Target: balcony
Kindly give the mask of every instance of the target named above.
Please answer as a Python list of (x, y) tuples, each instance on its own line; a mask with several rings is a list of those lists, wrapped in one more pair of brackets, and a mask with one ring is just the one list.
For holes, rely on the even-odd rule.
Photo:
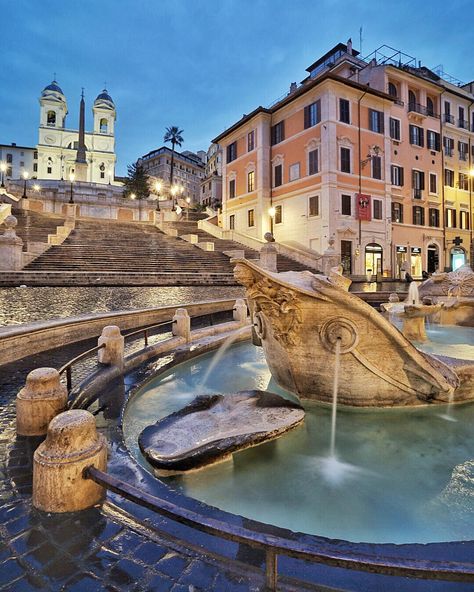
[(463, 119), (458, 119), (458, 127), (462, 129), (469, 129), (469, 122)]
[(429, 116), (437, 118), (439, 118), (439, 115), (432, 110), (423, 105), (416, 103), (410, 102), (408, 105), (408, 112), (414, 112), (425, 116)]
[(413, 188), (413, 198), (416, 199), (422, 199), (422, 190), (418, 188)]
[(454, 125), (455, 121), (454, 116), (453, 116), (450, 114), (445, 113), (444, 116), (444, 121), (445, 123), (449, 123)]

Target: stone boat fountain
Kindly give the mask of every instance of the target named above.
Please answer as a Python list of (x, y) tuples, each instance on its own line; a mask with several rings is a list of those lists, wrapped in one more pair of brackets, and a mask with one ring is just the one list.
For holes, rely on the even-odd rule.
[(236, 259), (234, 273), (238, 282), (245, 286), (257, 341), (262, 345), (268, 365), (275, 380), (284, 388), (297, 394), (300, 398), (328, 402), (332, 401), (337, 349), (340, 363), (338, 401), (342, 405), (376, 407), (404, 406), (465, 401), (474, 399), (474, 364), (445, 357), (441, 359), (418, 350), (405, 336), (377, 311), (358, 297), (347, 292), (350, 282), (334, 269), (328, 276), (316, 275), (308, 271), (276, 273), (268, 271), (245, 259)]

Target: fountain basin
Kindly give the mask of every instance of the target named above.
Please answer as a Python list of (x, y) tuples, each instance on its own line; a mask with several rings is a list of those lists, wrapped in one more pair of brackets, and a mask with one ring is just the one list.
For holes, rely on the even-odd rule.
[(158, 475), (163, 476), (199, 469), (212, 464), (230, 459), (234, 452), (277, 438), (303, 421), (305, 412), (301, 406), (276, 394), (259, 390), (252, 390), (229, 394), (225, 396), (217, 394), (200, 396), (180, 410), (161, 419), (154, 425), (146, 427), (140, 435), (138, 440), (141, 451)]

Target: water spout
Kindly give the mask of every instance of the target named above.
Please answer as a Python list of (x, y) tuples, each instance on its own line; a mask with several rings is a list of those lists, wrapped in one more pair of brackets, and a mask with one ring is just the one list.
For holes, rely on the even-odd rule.
[(335, 456), (336, 425), (337, 409), (338, 388), (339, 384), (340, 358), (341, 343), (341, 339), (339, 336), (336, 341), (335, 348), (335, 367), (334, 371), (333, 394), (332, 408), (331, 427), (330, 454), (331, 458)]

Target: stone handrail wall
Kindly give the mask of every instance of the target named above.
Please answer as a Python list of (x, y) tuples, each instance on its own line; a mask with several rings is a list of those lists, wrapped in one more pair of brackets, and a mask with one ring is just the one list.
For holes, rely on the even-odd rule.
[[(172, 319), (177, 305), (155, 308), (94, 314), (49, 321), (39, 321), (22, 325), (8, 326), (0, 328), (0, 366), (31, 355), (75, 342), (97, 337), (105, 326), (113, 324), (120, 326), (121, 330), (126, 330), (138, 328)], [(190, 316), (197, 316), (231, 310), (235, 303), (235, 298), (213, 301), (208, 301), (182, 306), (187, 309)]]
[(11, 204), (4, 203), (0, 203), (0, 224), (2, 224), (6, 217), (10, 215), (11, 215)]

